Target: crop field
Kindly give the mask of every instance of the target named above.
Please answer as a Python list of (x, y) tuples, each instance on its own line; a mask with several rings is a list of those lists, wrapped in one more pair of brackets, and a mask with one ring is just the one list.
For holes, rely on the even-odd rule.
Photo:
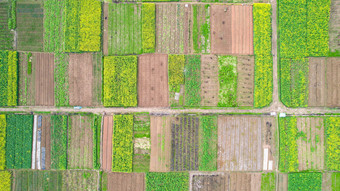
[(131, 4), (119, 3), (121, 4), (113, 3), (104, 3), (104, 10), (109, 12), (104, 14), (108, 17), (106, 18), (104, 24), (104, 32), (104, 46), (102, 46), (108, 50), (103, 49), (104, 53), (107, 53), (107, 55), (117, 55), (138, 54), (142, 54), (142, 23), (141, 16), (142, 4)]
[(326, 73), (327, 94), (326, 92), (327, 102), (328, 103), (326, 103), (328, 107), (339, 107), (340, 105), (340, 88), (339, 83), (340, 73), (339, 75), (340, 58), (336, 57), (332, 58), (328, 58), (327, 60)]
[(213, 115), (202, 115), (201, 117), (200, 115), (199, 134), (199, 153), (198, 157), (199, 171), (216, 171), (217, 169), (217, 139), (218, 127), (217, 123), (218, 121), (217, 116)]
[(199, 141), (199, 117), (195, 116), (188, 115), (186, 116), (179, 116), (171, 118), (171, 162), (170, 171), (191, 171), (198, 170)]
[(17, 52), (15, 51), (0, 51), (0, 74), (1, 72), (0, 81), (0, 106), (4, 107), (5, 106), (16, 106), (17, 104), (17, 93), (18, 75), (17, 77), (18, 63)]
[(18, 37), (17, 38), (17, 50), (24, 51), (31, 51), (42, 52), (44, 48), (43, 46), (44, 38), (43, 40), (44, 33), (43, 18), (44, 18), (42, 2), (37, 2), (33, 3), (29, 2), (17, 2), (17, 27), (16, 29)]
[[(68, 134), (68, 116), (66, 115), (52, 115), (51, 118), (51, 125), (50, 129), (51, 133), (51, 169), (56, 169), (63, 170), (67, 169), (67, 150), (68, 142), (67, 144), (68, 138), (67, 140)], [(48, 138), (48, 133), (46, 130), (46, 138)]]
[(185, 4), (156, 4), (156, 46), (155, 53), (182, 54), (186, 54), (191, 52), (191, 46), (192, 42), (190, 37), (191, 31), (192, 13), (192, 6), (190, 3), (186, 8)]
[(254, 104), (254, 57), (252, 56), (238, 56), (237, 59), (237, 102), (238, 106), (253, 106)]
[(148, 172), (150, 173), (146, 173), (146, 191), (150, 191), (157, 190), (155, 191), (168, 190), (188, 190), (189, 188), (189, 173), (182, 172), (174, 172), (162, 173)]
[(113, 116), (107, 115), (106, 114), (103, 118), (102, 138), (102, 150), (101, 155), (102, 153), (101, 169), (105, 171), (111, 171), (112, 167), (112, 144), (113, 126)]
[(340, 21), (339, 23), (340, 17), (340, 12), (338, 11), (340, 7), (340, 2), (337, 0), (332, 0), (330, 4), (330, 12), (329, 31), (329, 47), (331, 52), (335, 52), (339, 57), (340, 53), (340, 47), (339, 42), (340, 38), (339, 34), (340, 30)]
[(171, 143), (172, 139), (171, 136), (171, 123), (170, 116), (150, 116), (150, 125), (151, 141), (151, 145), (150, 168), (150, 172), (166, 172), (170, 171), (171, 163), (170, 164), (171, 154)]
[(217, 106), (218, 102), (219, 84), (218, 74), (219, 70), (218, 61), (218, 57), (214, 55), (202, 55), (201, 58), (201, 106)]
[(184, 89), (185, 79), (184, 72), (186, 59), (185, 55), (168, 55), (168, 73), (169, 93), (169, 98), (170, 106), (173, 107), (179, 106), (183, 106), (184, 102)]
[(237, 70), (238, 66), (237, 61), (237, 57), (233, 56), (220, 56), (218, 57), (219, 67), (219, 75), (218, 73), (219, 81), (219, 99), (218, 106), (221, 107), (235, 107), (238, 105), (237, 102), (237, 84), (238, 76)]
[(0, 115), (0, 170), (4, 170), (6, 166), (6, 130), (7, 126), (6, 121), (6, 115)]
[(168, 56), (164, 54), (147, 54), (139, 56), (138, 71), (138, 107), (169, 107), (169, 99), (168, 94), (169, 96), (168, 77)]
[(226, 54), (249, 55), (254, 55), (253, 44), (253, 27), (252, 10), (252, 6), (247, 5), (243, 6), (235, 5), (212, 5), (211, 8), (211, 53), (218, 54)]
[(0, 171), (0, 189), (3, 190), (11, 190), (11, 173), (7, 171)]
[(273, 170), (275, 167), (275, 144), (274, 140), (276, 122), (275, 124), (275, 118), (266, 117), (240, 116), (218, 116), (218, 148), (217, 169), (220, 171), (250, 171)]
[(135, 114), (134, 116), (133, 133), (134, 150), (133, 161), (133, 172), (149, 172), (150, 166), (151, 143), (150, 128), (150, 118), (149, 114)]
[(324, 58), (318, 58), (314, 57), (316, 58), (309, 58), (309, 90), (308, 105), (311, 106), (325, 106), (326, 94), (326, 59)]
[(325, 126), (326, 132), (325, 130), (326, 144), (326, 168), (329, 170), (334, 170), (339, 171), (340, 167), (339, 162), (335, 161), (339, 161), (340, 157), (339, 150), (340, 143), (339, 143), (338, 139), (340, 135), (340, 131), (338, 127), (339, 127), (340, 123), (340, 118), (338, 117), (327, 117), (325, 120)]
[(207, 191), (211, 190), (218, 191), (225, 191), (229, 190), (229, 174), (215, 172), (213, 173), (190, 173), (190, 190), (195, 191)]
[(7, 20), (8, 22), (8, 12), (9, 4), (6, 2), (0, 2), (0, 50), (12, 50), (13, 48), (14, 35), (13, 34), (8, 27)]
[(192, 36), (193, 52), (196, 53), (210, 53), (211, 46), (210, 31), (210, 5), (208, 4), (194, 4), (196, 5), (192, 5), (193, 18), (192, 31)]
[(185, 106), (200, 106), (201, 100), (201, 56), (199, 55), (187, 55), (186, 57), (186, 61), (184, 69), (185, 73), (184, 75), (185, 79), (184, 96), (184, 102)]
[(54, 73), (55, 87), (54, 93), (55, 91), (55, 105), (58, 106), (69, 106), (69, 91), (68, 93), (69, 87), (68, 68), (69, 63), (69, 58), (68, 54), (64, 53), (55, 53), (55, 69)]
[(288, 191), (299, 190), (306, 190), (304, 191), (313, 190), (321, 190), (322, 186), (322, 173), (292, 173), (288, 174)]
[(144, 191), (145, 189), (145, 174), (143, 173), (104, 173), (102, 176), (102, 190), (117, 191), (125, 190), (138, 191)]

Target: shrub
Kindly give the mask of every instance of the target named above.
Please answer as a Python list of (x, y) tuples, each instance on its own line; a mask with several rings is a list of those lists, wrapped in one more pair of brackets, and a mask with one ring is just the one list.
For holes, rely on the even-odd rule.
[(185, 105), (188, 106), (200, 106), (201, 100), (201, 62), (200, 55), (187, 55), (186, 57), (185, 70)]
[(219, 67), (219, 85), (220, 83), (219, 92), (219, 99), (218, 106), (221, 107), (236, 107), (237, 105), (237, 67), (236, 69), (237, 61), (237, 57), (233, 56), (220, 56), (218, 57)]
[(146, 53), (151, 53), (155, 52), (155, 8), (155, 4), (153, 3), (143, 3), (142, 6), (142, 44), (143, 52)]
[(200, 118), (200, 129), (199, 134), (200, 132), (199, 153), (199, 171), (216, 171), (217, 169), (217, 138), (218, 140), (217, 133), (217, 116), (212, 116), (202, 115)]
[(169, 86), (170, 92), (179, 92), (180, 90), (180, 85), (184, 84), (184, 74), (185, 56), (183, 55), (169, 55), (168, 58), (169, 76)]
[(112, 106), (116, 107), (119, 106), (126, 107), (130, 107), (137, 106), (137, 56), (112, 56), (110, 57), (104, 57), (104, 74), (103, 79), (104, 86), (103, 90), (104, 100), (104, 106), (107, 107)]
[(292, 173), (288, 174), (288, 191), (312, 191), (310, 190), (317, 191), (321, 191), (322, 179), (322, 174), (320, 173)]
[(0, 115), (0, 170), (4, 170), (6, 166), (6, 115)]
[(114, 119), (112, 149), (113, 149), (112, 154), (112, 171), (117, 172), (132, 172), (133, 147), (133, 115), (114, 115)]
[(0, 190), (3, 191), (10, 191), (11, 189), (11, 173), (7, 171), (0, 171)]
[(340, 121), (340, 117), (328, 117), (325, 119), (326, 147), (326, 166), (328, 170), (331, 170), (340, 171)]
[(64, 115), (52, 115), (51, 118), (51, 168), (54, 169), (64, 170), (67, 169), (67, 141), (68, 121), (68, 116)]
[(163, 190), (171, 191), (169, 190), (184, 191), (189, 190), (189, 175), (188, 173), (170, 172), (166, 173), (148, 172), (150, 173), (146, 173), (146, 191), (165, 191)]

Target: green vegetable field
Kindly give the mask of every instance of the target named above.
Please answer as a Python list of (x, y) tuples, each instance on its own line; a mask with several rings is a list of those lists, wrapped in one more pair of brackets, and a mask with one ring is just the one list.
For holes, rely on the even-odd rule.
[(237, 71), (236, 67), (237, 63), (237, 58), (234, 56), (220, 56), (218, 57), (219, 69), (219, 81), (220, 85), (219, 94), (219, 101), (218, 106), (221, 107), (236, 107), (237, 105)]

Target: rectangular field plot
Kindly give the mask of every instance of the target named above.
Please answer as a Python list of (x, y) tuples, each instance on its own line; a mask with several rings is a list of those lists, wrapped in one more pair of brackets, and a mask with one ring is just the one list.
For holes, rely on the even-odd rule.
[(217, 106), (218, 102), (219, 84), (218, 74), (219, 70), (218, 63), (218, 59), (216, 55), (202, 55), (201, 58), (201, 106)]
[(111, 116), (107, 115), (103, 117), (103, 121), (102, 140), (102, 154), (101, 169), (105, 171), (111, 171), (112, 167), (112, 142), (113, 124), (113, 116)]
[(35, 82), (36, 86), (35, 93), (35, 105), (40, 106), (54, 106), (54, 56), (53, 54), (43, 53), (33, 53), (33, 56), (35, 60), (35, 63), (33, 63), (33, 69), (35, 73)]
[(131, 191), (144, 191), (145, 189), (145, 177), (144, 173), (104, 173), (102, 179), (102, 186), (103, 190), (116, 191), (128, 190)]
[(333, 58), (329, 58), (327, 59), (326, 74), (327, 94), (327, 103), (326, 103), (328, 107), (340, 107), (340, 62), (340, 58), (339, 57), (335, 57)]
[(171, 171), (187, 171), (198, 170), (199, 141), (199, 118), (196, 116), (191, 116), (187, 115), (185, 116), (180, 116), (171, 118), (171, 160)]
[(133, 133), (134, 150), (133, 159), (133, 172), (149, 172), (151, 148), (150, 126), (150, 115), (146, 114), (135, 114), (134, 116)]
[(13, 44), (14, 36), (8, 27), (8, 13), (9, 3), (5, 2), (0, 2), (0, 50), (12, 50), (13, 48)]
[(275, 124), (275, 118), (265, 117), (241, 116), (218, 116), (218, 150), (217, 167), (218, 171), (251, 171), (274, 170), (275, 164), (275, 144), (274, 139), (276, 122)]
[(215, 54), (228, 54), (249, 55), (253, 55), (253, 27), (252, 6), (246, 5), (247, 6), (233, 5), (211, 5), (211, 52)]
[(170, 117), (168, 116), (150, 116), (150, 120), (151, 140), (151, 145), (150, 168), (150, 172), (165, 172), (170, 171), (171, 148), (171, 126)]
[(156, 53), (182, 54), (186, 54), (191, 52), (190, 28), (191, 28), (190, 24), (192, 21), (192, 7), (189, 3), (187, 7), (183, 4), (157, 4), (156, 7)]
[(238, 75), (237, 80), (237, 100), (238, 106), (253, 106), (254, 98), (254, 57), (252, 56), (238, 56), (237, 59), (237, 71)]
[(113, 3), (104, 3), (104, 33), (103, 50), (105, 55), (117, 55), (136, 54), (140, 54), (142, 51), (142, 35), (141, 30), (142, 26), (141, 19), (141, 4), (131, 4), (119, 3), (121, 4)]
[(42, 52), (43, 50), (43, 9), (42, 4), (38, 3), (28, 3), (18, 2), (17, 5), (17, 29), (16, 27), (18, 37), (17, 38), (17, 49), (23, 51), (31, 51)]
[(169, 107), (169, 99), (168, 76), (168, 56), (164, 54), (148, 54), (139, 56), (138, 71), (138, 103), (139, 107)]
[(193, 51), (191, 52), (200, 53), (210, 53), (211, 46), (210, 31), (210, 5), (206, 4), (194, 4), (196, 5), (192, 5), (193, 19), (192, 29)]
[(326, 89), (325, 79), (326, 71), (326, 58), (318, 58), (314, 57), (316, 58), (309, 58), (309, 94), (308, 105), (311, 106), (325, 106), (325, 102), (326, 96), (325, 97)]
[(329, 47), (331, 52), (337, 52), (337, 56), (338, 55), (340, 54), (340, 46), (339, 42), (340, 38), (339, 34), (340, 32), (340, 10), (339, 12), (340, 6), (340, 1), (336, 0), (332, 0), (331, 2), (330, 11), (329, 30)]

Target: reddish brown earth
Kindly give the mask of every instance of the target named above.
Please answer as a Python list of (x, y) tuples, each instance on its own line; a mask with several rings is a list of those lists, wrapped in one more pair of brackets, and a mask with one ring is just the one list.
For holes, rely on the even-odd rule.
[(254, 96), (254, 56), (238, 56), (237, 59), (237, 75), (238, 73), (237, 82), (237, 102), (239, 106), (253, 106)]
[(40, 106), (53, 106), (54, 104), (54, 55), (50, 53), (33, 53), (33, 57), (35, 57), (35, 62), (33, 63), (35, 71), (35, 105)]
[(231, 173), (230, 176), (230, 191), (261, 191), (261, 173)]
[(102, 142), (102, 162), (101, 166), (104, 171), (111, 171), (112, 167), (112, 142), (113, 124), (113, 116), (104, 116), (103, 119), (103, 123)]
[(168, 75), (168, 58), (166, 54), (145, 54), (140, 56), (139, 55), (138, 74), (138, 105), (141, 107), (169, 107), (169, 98)]
[(328, 107), (340, 107), (340, 58), (338, 57), (334, 57), (332, 58), (328, 58), (327, 61), (326, 73), (327, 93), (326, 92), (327, 99), (327, 103), (326, 103)]
[(201, 106), (217, 106), (218, 102), (219, 86), (218, 71), (219, 73), (218, 63), (218, 59), (216, 55), (202, 55), (201, 58)]
[(308, 105), (311, 106), (325, 106), (325, 102), (326, 98), (325, 96), (326, 92), (325, 76), (326, 74), (325, 69), (326, 71), (326, 58), (312, 57), (314, 58), (309, 58), (309, 92)]
[(85, 54), (70, 54), (69, 59), (69, 104), (73, 106), (91, 106), (92, 104), (92, 91), (93, 71), (92, 54), (88, 53), (83, 53)]
[(145, 189), (145, 177), (144, 173), (108, 173), (107, 176), (107, 189), (110, 191), (144, 191)]
[(211, 48), (211, 52), (215, 54), (225, 54), (248, 55), (253, 55), (253, 25), (252, 10), (252, 6), (246, 5), (211, 5), (211, 41), (212, 39)]

